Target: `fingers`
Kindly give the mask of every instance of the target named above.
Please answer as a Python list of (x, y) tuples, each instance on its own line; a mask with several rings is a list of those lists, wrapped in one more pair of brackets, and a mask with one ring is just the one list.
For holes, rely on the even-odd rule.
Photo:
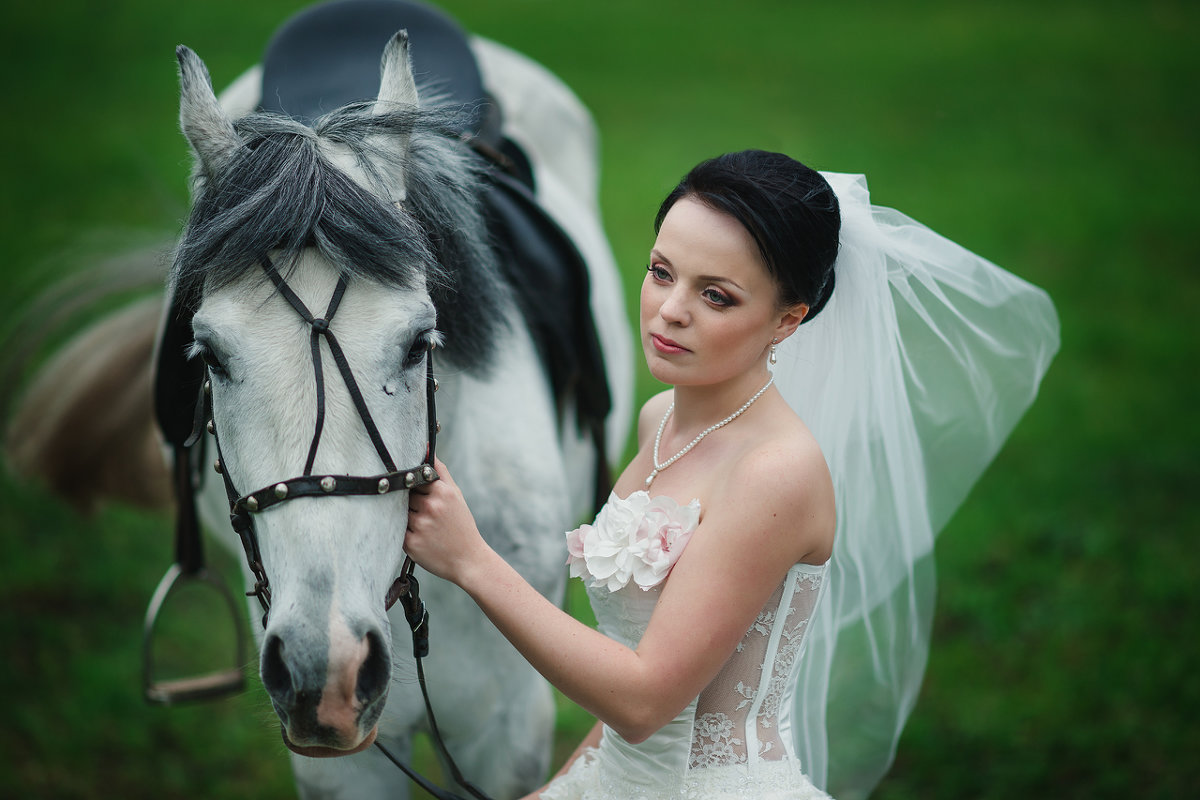
[(410, 489), (410, 496), (427, 495), (433, 491), (436, 484), (444, 481), (444, 485), (455, 486), (455, 485), (450, 475), (448, 467), (435, 455), (432, 465), (436, 474), (432, 482), (417, 485)]
[(409, 513), (408, 530), (410, 531), (435, 525), (440, 517), (445, 515), (448, 508), (453, 505), (454, 495), (457, 489), (445, 464), (435, 457), (433, 465), (439, 477), (435, 481), (417, 486), (409, 490)]
[(433, 461), (433, 466), (438, 478), (435, 480), (445, 481), (447, 485), (455, 485), (449, 469), (443, 461), (435, 455)]

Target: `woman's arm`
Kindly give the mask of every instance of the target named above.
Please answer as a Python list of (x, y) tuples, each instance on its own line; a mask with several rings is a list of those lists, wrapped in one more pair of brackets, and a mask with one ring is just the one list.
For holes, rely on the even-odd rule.
[[(458, 488), (441, 462), (436, 467), (444, 479), (413, 493), (405, 549), (421, 566), (463, 588), (518, 651), (565, 695), (632, 742), (642, 741), (672, 718), (711, 681), (793, 563), (820, 551), (832, 534), (831, 491), (797, 491), (797, 486), (823, 486), (812, 458), (798, 459), (784, 448), (776, 452), (759, 452), (730, 474), (719, 496), (712, 497), (700, 524), (667, 581), (649, 625), (636, 651), (624, 646), (572, 618), (537, 592), (482, 539)], [(829, 480), (821, 459), (820, 472)]]
[(463, 498), (444, 464), (439, 461), (434, 464), (442, 479), (412, 493), (405, 549), (422, 567), (464, 589), (508, 640), (543, 676), (579, 705), (624, 735), (636, 736), (632, 713), (614, 701), (619, 689), (612, 678), (637, 668), (637, 654), (568, 615), (533, 588), (481, 538)]

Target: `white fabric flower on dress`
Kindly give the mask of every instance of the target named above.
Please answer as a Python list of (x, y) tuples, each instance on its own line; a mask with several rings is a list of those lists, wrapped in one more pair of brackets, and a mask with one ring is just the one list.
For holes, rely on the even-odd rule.
[(629, 584), (631, 580), (645, 591), (664, 581), (699, 523), (700, 501), (694, 500), (685, 506), (671, 498), (663, 496), (652, 498), (644, 491), (637, 491), (624, 500), (612, 494), (594, 522), (567, 533), (568, 560), (571, 576), (588, 579), (593, 587), (605, 586), (611, 593)]

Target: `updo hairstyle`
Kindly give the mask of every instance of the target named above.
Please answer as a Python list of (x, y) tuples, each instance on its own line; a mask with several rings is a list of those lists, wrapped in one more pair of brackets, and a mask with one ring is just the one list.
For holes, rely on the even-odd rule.
[(813, 319), (826, 304), (835, 286), (834, 265), (838, 252), (840, 213), (835, 193), (821, 174), (784, 154), (747, 149), (706, 160), (692, 169), (662, 202), (653, 226), (657, 233), (671, 207), (681, 198), (693, 197), (710, 208), (733, 217), (753, 236), (763, 262), (779, 289), (781, 309), (805, 303), (810, 309), (803, 322)]

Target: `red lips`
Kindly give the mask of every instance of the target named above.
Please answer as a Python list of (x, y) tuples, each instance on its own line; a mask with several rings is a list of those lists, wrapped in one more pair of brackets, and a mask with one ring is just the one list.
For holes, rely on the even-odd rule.
[(664, 354), (676, 354), (690, 352), (687, 348), (670, 339), (654, 333), (650, 333), (650, 338), (655, 349)]

